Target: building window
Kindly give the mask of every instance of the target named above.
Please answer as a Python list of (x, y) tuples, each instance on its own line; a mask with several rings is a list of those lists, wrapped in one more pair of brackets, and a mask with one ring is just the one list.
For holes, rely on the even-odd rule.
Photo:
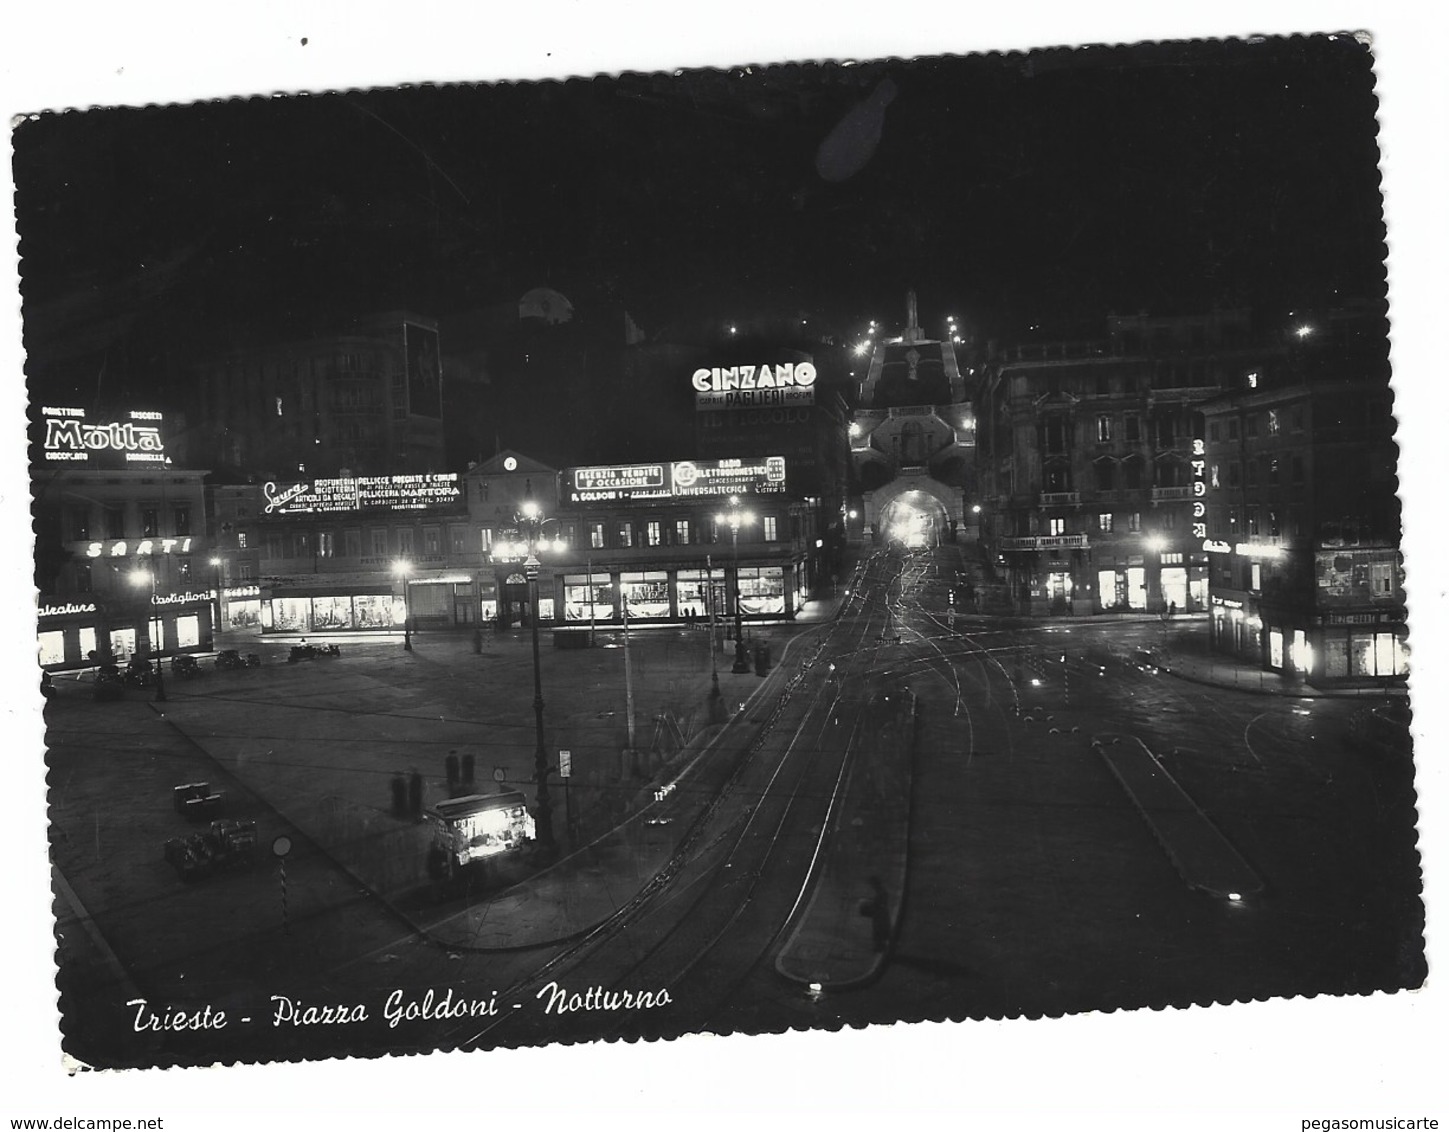
[(398, 528), (397, 535), (398, 554), (405, 557), (413, 554), (415, 547), (415, 533), (413, 528)]
[(1259, 512), (1257, 506), (1249, 506), (1247, 509), (1247, 518), (1248, 534), (1251, 536), (1256, 536), (1260, 534)]
[(311, 555), (311, 539), (309, 533), (301, 532), (293, 535), (293, 552), (291, 557), (298, 558), (305, 558)]
[(1104, 532), (1110, 532), (1113, 528), (1113, 517), (1112, 513), (1100, 513), (1098, 516), (1098, 525), (1100, 530)]
[(1168, 509), (1163, 511), (1161, 516), (1162, 526), (1165, 531), (1173, 531), (1177, 528), (1179, 515), (1175, 510)]
[(492, 551), (494, 540), (494, 529), (485, 527), (480, 529), (480, 547), (483, 554), (490, 555)]
[(1278, 484), (1279, 480), (1279, 459), (1276, 457), (1271, 457), (1268, 461), (1267, 475), (1269, 484), (1274, 485)]
[(629, 548), (633, 546), (633, 533), (631, 525), (627, 522), (621, 522), (618, 527), (618, 543), (621, 548)]
[(1292, 408), (1291, 413), (1291, 429), (1295, 432), (1302, 432), (1304, 425), (1304, 411), (1302, 405), (1297, 405)]
[(185, 537), (192, 534), (190, 518), (191, 511), (189, 506), (178, 506), (173, 509), (173, 535)]
[(246, 532), (239, 532), (237, 535), (237, 543), (238, 549), (247, 549), (248, 545), (248, 536)]
[(252, 566), (250, 562), (237, 562), (238, 581), (250, 581), (252, 578)]
[(1049, 518), (1049, 534), (1052, 536), (1060, 536), (1065, 534), (1065, 518)]
[(324, 531), (318, 534), (318, 556), (322, 558), (331, 558), (335, 556), (336, 543), (334, 532)]
[(449, 530), (450, 536), (450, 554), (459, 555), (465, 553), (466, 543), (466, 528), (459, 526), (451, 526)]
[(1261, 564), (1257, 562), (1252, 562), (1250, 566), (1250, 589), (1253, 591), (1260, 591), (1262, 587)]
[(424, 554), (437, 556), (441, 553), (441, 533), (438, 527), (427, 527), (423, 529)]
[(1112, 418), (1108, 415), (1099, 415), (1096, 419), (1096, 437), (1098, 442), (1111, 442), (1113, 433), (1112, 426)]
[(1132, 513), (1129, 518), (1129, 531), (1132, 533), (1140, 533), (1141, 529), (1141, 513)]
[(1219, 471), (1219, 465), (1215, 463), (1210, 466), (1210, 485), (1212, 489), (1218, 489), (1221, 487)]
[(1139, 418), (1134, 414), (1127, 414), (1124, 420), (1126, 442), (1135, 443), (1140, 441), (1140, 425)]
[(1235, 418), (1230, 418), (1227, 423), (1227, 437), (1229, 441), (1236, 441), (1239, 437), (1239, 431), (1238, 420)]
[(1228, 532), (1231, 537), (1236, 537), (1238, 533), (1240, 519), (1238, 507), (1230, 507), (1227, 512)]
[(776, 541), (778, 536), (777, 529), (777, 517), (772, 515), (763, 516), (763, 528), (765, 541), (770, 542)]
[(1100, 491), (1110, 491), (1114, 488), (1115, 468), (1114, 462), (1109, 459), (1102, 459), (1095, 462), (1096, 487)]
[(1291, 475), (1293, 484), (1302, 484), (1304, 481), (1304, 464), (1301, 455), (1294, 455), (1291, 459)]
[(1249, 437), (1257, 437), (1259, 433), (1258, 417), (1257, 414), (1249, 414), (1246, 418), (1246, 435)]
[(1165, 552), (1161, 554), (1161, 562), (1163, 566), (1172, 565), (1182, 565), (1184, 561), (1184, 555), (1180, 552)]
[(1389, 596), (1393, 594), (1395, 567), (1390, 563), (1372, 563), (1369, 569), (1371, 593), (1375, 596)]
[(154, 507), (144, 507), (141, 511), (141, 534), (143, 538), (154, 538), (159, 536), (159, 510)]
[(1248, 487), (1255, 487), (1258, 482), (1258, 466), (1256, 460), (1248, 460), (1246, 464), (1246, 482)]
[(1208, 429), (1208, 440), (1215, 442), (1220, 441), (1220, 425), (1218, 421), (1209, 422)]
[(361, 531), (357, 529), (350, 529), (343, 532), (343, 556), (350, 559), (361, 558)]
[(370, 536), (371, 556), (379, 558), (385, 558), (388, 552), (387, 539), (387, 530), (383, 528), (375, 528), (370, 530)]
[(74, 569), (75, 592), (84, 594), (92, 592), (92, 576), (90, 564), (85, 562), (77, 562)]
[(77, 507), (70, 510), (70, 527), (72, 539), (78, 541), (90, 541), (90, 518), (89, 509), (84, 507)]
[(652, 520), (647, 522), (645, 527), (646, 545), (652, 547), (661, 545), (662, 539), (662, 534), (661, 523), (657, 520)]
[(589, 529), (590, 547), (593, 549), (602, 549), (605, 545), (605, 524), (602, 522), (591, 522)]
[(691, 526), (689, 519), (676, 520), (675, 529), (675, 537), (677, 545), (686, 545), (690, 544)]

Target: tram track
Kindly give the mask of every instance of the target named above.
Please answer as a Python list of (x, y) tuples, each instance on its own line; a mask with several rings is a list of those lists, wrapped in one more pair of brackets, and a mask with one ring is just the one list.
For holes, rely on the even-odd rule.
[[(870, 671), (885, 634), (872, 645), (868, 639), (879, 618), (873, 577), (885, 556), (876, 555), (858, 569), (849, 602), (864, 614), (842, 647), (828, 648), (843, 622), (836, 620), (792, 679), (776, 708), (727, 784), (696, 821), (668, 865), (610, 920), (516, 981), (502, 995), (512, 998), (525, 997), (572, 972), (584, 970), (610, 945), (650, 917), (669, 911), (667, 922), (656, 938), (603, 979), (590, 979), (590, 984), (613, 990), (637, 987), (646, 973), (651, 985), (676, 987), (726, 939), (752, 904), (769, 868), (776, 864), (786, 832), (800, 828), (800, 808), (812, 804), (829, 812), (853, 752), (866, 700), (851, 701), (845, 694), (848, 680), (863, 679)], [(828, 652), (842, 674), (839, 680), (816, 684), (810, 703), (753, 805), (707, 842), (706, 850), (728, 845), (724, 853), (707, 863), (698, 843), (726, 806), (737, 800), (750, 770), (764, 751), (792, 693), (807, 686), (807, 674)], [(818, 766), (845, 703), (854, 711), (844, 746), (837, 750), (842, 766), (828, 795), (801, 788)], [(772, 932), (732, 985), (745, 981), (767, 955), (788, 923), (788, 915)], [(505, 1015), (456, 1040), (464, 1047), (479, 1044), (510, 1019)], [(689, 903), (681, 909), (670, 905), (669, 897), (698, 885)], [(707, 910), (714, 916), (703, 940), (686, 937), (687, 930), (697, 931)], [(690, 1016), (714, 1012), (695, 1000)], [(778, 812), (765, 816), (771, 800), (785, 800)], [(782, 793), (779, 786), (788, 767), (790, 789)], [(799, 893), (792, 893), (791, 908), (799, 907)], [(814, 720), (813, 734), (801, 741)], [(712, 901), (721, 905), (717, 912), (708, 908)]]

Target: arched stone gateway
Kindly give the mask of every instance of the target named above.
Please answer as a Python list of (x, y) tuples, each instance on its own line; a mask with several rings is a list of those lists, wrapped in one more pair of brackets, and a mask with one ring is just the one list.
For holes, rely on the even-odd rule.
[(910, 546), (928, 546), (955, 540), (963, 522), (963, 504), (961, 493), (928, 477), (900, 477), (882, 490), (866, 494), (865, 503), (867, 529), (873, 532), (876, 540), (883, 544), (897, 542)]

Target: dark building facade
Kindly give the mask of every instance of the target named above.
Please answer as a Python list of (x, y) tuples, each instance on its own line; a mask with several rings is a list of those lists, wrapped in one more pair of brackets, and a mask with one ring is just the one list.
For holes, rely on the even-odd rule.
[(1359, 314), (1304, 319), (1281, 366), (1258, 373), (1251, 383), (1201, 406), (1206, 425), (1207, 537), (1204, 544), (1211, 561), (1211, 638), (1214, 649), (1319, 684), (1398, 681), (1407, 675), (1408, 656), (1391, 394), (1388, 384), (1382, 322)]
[(264, 345), (208, 360), (197, 366), (194, 415), (197, 436), (214, 465), (267, 475), (382, 475), (435, 470), (444, 466), (442, 360), (437, 323), (421, 316), (398, 311), (364, 320), (346, 332), (305, 341)]
[(1208, 607), (1208, 559), (1203, 547), (1203, 428), (1199, 405), (1260, 367), (1278, 349), (1257, 344), (1246, 312), (1216, 312), (1192, 318), (1112, 318), (1105, 339), (1022, 345), (991, 351), (978, 386), (978, 449), (982, 548), (1016, 611), (1033, 614), (1087, 614), (1115, 611), (1202, 611)]

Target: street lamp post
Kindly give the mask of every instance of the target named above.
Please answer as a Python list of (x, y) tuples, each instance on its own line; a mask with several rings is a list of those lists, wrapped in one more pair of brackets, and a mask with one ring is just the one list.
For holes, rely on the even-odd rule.
[(394, 564), (394, 573), (402, 579), (404, 590), (404, 642), (403, 647), (405, 651), (412, 651), (411, 632), (412, 614), (410, 596), (410, 583), (411, 563), (405, 560), (400, 560)]
[(223, 622), (223, 606), (222, 571), (223, 559), (219, 557), (211, 557), (210, 562), (214, 569), (215, 589), (216, 600), (215, 605), (215, 620), (213, 630), (213, 637), (221, 631)]
[(138, 567), (131, 577), (133, 584), (149, 586), (149, 608), (154, 617), (148, 617), (148, 625), (154, 621), (155, 629), (151, 633), (150, 644), (156, 659), (156, 692), (154, 698), (156, 702), (165, 702), (167, 698), (164, 682), (164, 675), (159, 640), (162, 630), (161, 616), (156, 603), (156, 581), (154, 569), (148, 570)]
[(544, 848), (551, 851), (555, 846), (551, 815), (551, 804), (547, 782), (549, 771), (547, 751), (544, 744), (543, 699), (541, 681), (539, 633), (539, 561), (536, 554), (543, 520), (537, 503), (529, 500), (524, 503), (517, 520), (526, 533), (528, 552), (524, 565), (530, 593), (530, 616), (535, 694), (533, 703), (536, 729), (535, 778), (537, 788), (536, 799), (535, 828), (537, 839)]
[(730, 510), (716, 517), (719, 522), (728, 523), (731, 533), (735, 580), (734, 589), (734, 610), (736, 655), (732, 670), (736, 674), (747, 673), (750, 668), (743, 639), (743, 624), (740, 588), (738, 544), (739, 526), (752, 524), (754, 516), (751, 512), (740, 509), (738, 496), (730, 496)]

